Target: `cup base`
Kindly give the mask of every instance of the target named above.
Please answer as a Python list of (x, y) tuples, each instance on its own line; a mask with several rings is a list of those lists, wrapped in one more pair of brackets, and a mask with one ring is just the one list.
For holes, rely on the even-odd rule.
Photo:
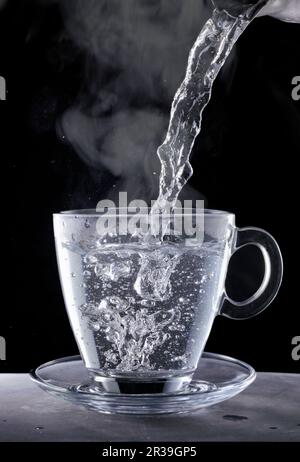
[(143, 394), (170, 393), (177, 392), (184, 389), (192, 380), (192, 373), (173, 377), (162, 378), (158, 377), (147, 379), (144, 377), (139, 378), (133, 377), (109, 377), (100, 375), (94, 371), (89, 370), (89, 374), (92, 381), (92, 388), (96, 393), (99, 388), (103, 393), (103, 388), (107, 393), (130, 394)]
[(255, 378), (255, 372), (252, 367), (241, 361), (221, 355), (209, 353), (203, 353), (196, 370), (193, 375), (193, 380), (184, 389), (174, 393), (133, 394), (117, 393), (107, 393), (98, 381), (99, 391), (95, 391), (94, 385), (82, 360), (79, 356), (59, 359), (39, 366), (36, 370), (31, 372), (31, 378), (44, 390), (53, 395), (67, 400), (75, 404), (86, 407), (91, 410), (107, 414), (159, 415), (164, 414), (179, 414), (193, 411), (219, 403), (235, 396), (250, 385)]

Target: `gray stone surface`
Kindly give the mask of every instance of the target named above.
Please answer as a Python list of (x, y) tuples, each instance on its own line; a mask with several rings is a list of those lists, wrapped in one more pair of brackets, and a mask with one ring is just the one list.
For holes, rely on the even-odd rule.
[(248, 389), (238, 396), (221, 404), (189, 414), (153, 417), (98, 414), (49, 395), (32, 382), (27, 374), (0, 374), (0, 441), (33, 441), (37, 442), (50, 441), (95, 441), (99, 442), (130, 441), (154, 442), (167, 441), (300, 441), (300, 374), (259, 373), (257, 379)]

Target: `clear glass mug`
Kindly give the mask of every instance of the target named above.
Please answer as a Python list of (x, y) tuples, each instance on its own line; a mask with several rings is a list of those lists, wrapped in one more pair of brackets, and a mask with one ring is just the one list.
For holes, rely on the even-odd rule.
[[(170, 221), (170, 232), (166, 235), (163, 244), (145, 239), (145, 228), (131, 229), (129, 225), (136, 215), (113, 209), (105, 219), (113, 220), (107, 230), (103, 232), (103, 216), (88, 209), (54, 214), (54, 229), (60, 278), (70, 323), (84, 363), (93, 381), (96, 390), (99, 385), (109, 392), (126, 393), (172, 392), (180, 390), (192, 377), (209, 335), (215, 316), (221, 315), (236, 319), (245, 319), (258, 314), (272, 302), (280, 287), (283, 269), (281, 253), (275, 239), (265, 231), (257, 228), (237, 229), (234, 214), (210, 210), (184, 212), (178, 210)], [(230, 257), (242, 247), (249, 244), (257, 246), (261, 250), (265, 265), (264, 277), (260, 287), (251, 297), (243, 301), (232, 300), (226, 293), (225, 284)], [(189, 219), (188, 231), (182, 226), (178, 226), (178, 218), (182, 223)]]

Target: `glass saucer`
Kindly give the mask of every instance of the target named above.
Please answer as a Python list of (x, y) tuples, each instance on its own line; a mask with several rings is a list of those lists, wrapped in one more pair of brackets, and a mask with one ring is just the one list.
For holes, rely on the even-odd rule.
[(256, 375), (254, 369), (244, 362), (222, 355), (211, 353), (203, 353), (191, 383), (178, 392), (168, 393), (142, 394), (128, 394), (108, 393), (100, 388), (96, 390), (92, 388), (90, 379), (80, 356), (75, 356), (63, 358), (41, 365), (36, 370), (31, 372), (31, 377), (43, 390), (72, 402), (103, 413), (146, 414), (185, 413), (216, 404), (233, 397), (242, 391), (254, 381)]

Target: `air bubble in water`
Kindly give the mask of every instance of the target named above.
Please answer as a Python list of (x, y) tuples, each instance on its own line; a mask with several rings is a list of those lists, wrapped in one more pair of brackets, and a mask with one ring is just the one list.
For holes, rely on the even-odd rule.
[(98, 310), (106, 310), (108, 308), (109, 304), (107, 299), (103, 299), (103, 301), (102, 299), (98, 307)]
[(133, 287), (139, 295), (144, 299), (161, 301), (166, 300), (171, 296), (172, 290), (170, 278), (179, 261), (179, 253), (175, 254), (167, 253), (161, 249), (148, 254), (142, 254), (140, 264), (141, 264), (140, 269)]
[(148, 307), (155, 306), (156, 302), (155, 304), (155, 301), (143, 299), (143, 301), (142, 299), (140, 303), (143, 307), (144, 306)]
[(109, 272), (110, 270), (109, 265), (103, 264), (100, 263), (96, 261), (96, 266), (94, 267), (94, 271), (97, 277), (98, 276), (106, 276)]
[(109, 298), (109, 301), (110, 303), (115, 309), (125, 311), (128, 309), (129, 305), (129, 304), (126, 300), (122, 300), (120, 297), (116, 296), (113, 296)]
[(131, 272), (131, 264), (130, 260), (124, 259), (119, 259), (113, 254), (111, 252), (107, 253), (104, 252), (99, 256), (89, 260), (91, 263), (95, 263), (94, 270), (97, 277), (110, 280), (114, 282), (118, 281), (121, 278), (126, 278), (130, 276)]
[(91, 326), (93, 330), (97, 332), (98, 331), (100, 330), (100, 324), (97, 322), (96, 322), (91, 325)]
[(92, 264), (97, 263), (98, 260), (97, 259), (96, 255), (92, 252), (93, 253), (88, 253), (84, 258), (84, 262), (88, 264)]

